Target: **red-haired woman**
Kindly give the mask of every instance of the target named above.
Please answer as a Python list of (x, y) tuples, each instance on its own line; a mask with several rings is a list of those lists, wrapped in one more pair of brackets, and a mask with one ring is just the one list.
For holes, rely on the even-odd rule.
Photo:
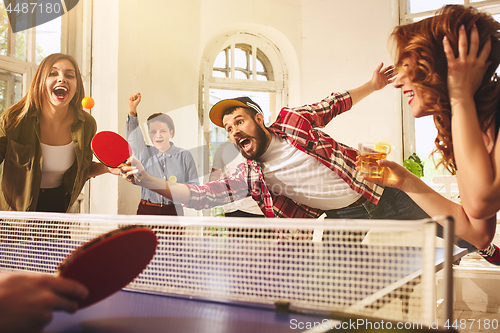
[(485, 259), (496, 265), (500, 265), (500, 251), (492, 242), (496, 227), (496, 214), (500, 207), (500, 144), (497, 144), (500, 121), (500, 85), (494, 73), (500, 62), (500, 24), (490, 15), (469, 7), (450, 5), (444, 7), (433, 17), (414, 23), (397, 27), (392, 34), (396, 49), (396, 68), (399, 72), (394, 84), (396, 88), (401, 88), (407, 97), (413, 117), (433, 116), (439, 134), (435, 140), (436, 150), (442, 157), (441, 163), (452, 173), (456, 173), (462, 205), (447, 200), (401, 166), (392, 161), (379, 161), (380, 165), (388, 167), (388, 171), (382, 180), (369, 179), (383, 185), (396, 187), (406, 192), (422, 208), (430, 215), (452, 215), (456, 222), (456, 234), (477, 247)]

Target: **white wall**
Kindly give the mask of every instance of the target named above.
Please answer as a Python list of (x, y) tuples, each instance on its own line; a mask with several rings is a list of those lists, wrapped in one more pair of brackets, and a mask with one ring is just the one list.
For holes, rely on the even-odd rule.
[[(369, 80), (374, 69), (380, 61), (391, 63), (387, 47), (387, 35), (398, 20), (393, 14), (395, 0), (190, 0), (183, 1), (169, 0), (94, 1), (93, 26), (93, 93), (96, 103), (93, 113), (98, 122), (99, 130), (115, 130), (124, 136), (127, 111), (127, 97), (133, 92), (141, 92), (143, 99), (139, 107), (139, 118), (145, 120), (152, 112), (168, 112), (182, 108), (199, 105), (199, 79), (202, 56), (208, 44), (223, 33), (239, 29), (255, 31), (267, 37), (280, 49), (289, 69), (290, 94), (289, 101), (292, 106), (318, 101), (332, 92), (356, 87)], [(399, 147), (401, 140), (401, 121), (396, 109), (397, 99), (392, 88), (387, 88), (355, 106), (354, 110), (339, 117), (327, 128), (327, 132), (340, 141), (353, 146), (363, 140), (385, 140)], [(91, 181), (91, 202), (99, 202), (91, 205), (91, 213), (109, 213), (134, 214), (140, 197), (139, 189), (116, 177), (105, 175)], [(200, 145), (200, 138), (192, 134), (199, 129), (196, 117), (190, 112), (183, 116), (175, 116), (176, 131), (187, 133)], [(192, 145), (180, 136), (173, 139), (179, 147)]]
[[(326, 96), (333, 91), (347, 90), (358, 87), (370, 79), (375, 68), (382, 62), (386, 65), (392, 64), (387, 45), (388, 37), (399, 18), (392, 13), (397, 11), (393, 6), (394, 0), (351, 0), (347, 1), (337, 0), (324, 0), (320, 1), (304, 0), (302, 9), (303, 23), (302, 35), (303, 41), (303, 61), (301, 65), (301, 81), (302, 103), (308, 103), (316, 101)], [(337, 117), (327, 126), (325, 131), (338, 141), (354, 147), (361, 141), (386, 141), (397, 147), (389, 158), (400, 161), (401, 157), (401, 114), (394, 105), (398, 103), (392, 85), (373, 94), (354, 106), (352, 110)]]

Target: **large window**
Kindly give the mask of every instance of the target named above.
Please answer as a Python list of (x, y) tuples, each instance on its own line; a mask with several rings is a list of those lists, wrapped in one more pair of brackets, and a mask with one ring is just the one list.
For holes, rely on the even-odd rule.
[[(288, 102), (288, 90), (287, 85), (288, 72), (280, 52), (274, 44), (263, 36), (241, 31), (229, 35), (225, 35), (208, 46), (204, 56), (203, 65), (201, 73), (200, 96), (201, 113), (203, 121), (203, 139), (209, 148), (205, 152), (203, 167), (205, 175), (209, 176), (215, 152), (220, 145), (229, 139), (225, 130), (214, 125), (209, 119), (209, 111), (214, 104), (224, 99), (245, 96), (249, 97), (259, 105), (263, 111), (265, 124), (269, 125), (275, 120), (277, 111)], [(205, 214), (216, 215), (220, 213), (217, 209), (203, 212)]]
[(2, 0), (0, 3), (0, 112), (2, 112), (11, 105), (19, 100), (25, 93), (34, 72), (42, 59), (52, 53), (61, 52), (61, 46), (62, 16), (53, 20), (30, 29), (21, 31), (14, 33), (9, 22), (9, 14), (12, 20), (23, 20), (22, 12), (6, 11), (5, 4)]
[(276, 111), (286, 104), (287, 93), (285, 77), (287, 77), (285, 67), (278, 49), (267, 39), (249, 33), (239, 32), (211, 46), (204, 62), (205, 66), (202, 70), (204, 74), (201, 87), (205, 139), (209, 147), (209, 151), (204, 168), (207, 175), (211, 167), (213, 156), (219, 145), (226, 141), (228, 137), (225, 130), (216, 126), (209, 121), (208, 113), (211, 107), (219, 101), (225, 99), (243, 96), (249, 97), (257, 103), (263, 109), (266, 125), (270, 124), (276, 117)]
[[(271, 120), (271, 110), (270, 100), (272, 92), (264, 91), (258, 91), (237, 90), (245, 87), (252, 88), (256, 81), (273, 82), (274, 78), (272, 66), (265, 54), (254, 45), (242, 44), (232, 44), (220, 52), (214, 62), (212, 74), (213, 78), (234, 78), (233, 86), (228, 85), (218, 88), (214, 84), (209, 89), (209, 104), (210, 108), (219, 101), (225, 99), (242, 96), (247, 96), (261, 106), (264, 112), (266, 124), (269, 124)], [(219, 145), (226, 141), (227, 137), (226, 131), (209, 122), (210, 137), (209, 141), (210, 151), (210, 156), (212, 157)]]
[[(433, 179), (438, 182), (442, 179), (441, 175), (450, 175), (444, 168), (436, 169), (433, 156), (431, 154), (435, 146), (434, 140), (438, 134), (433, 121), (433, 117), (425, 117), (414, 120), (411, 116), (411, 112), (407, 103), (403, 101), (404, 135), (405, 139), (404, 156), (406, 158), (411, 154), (415, 152), (425, 162), (424, 173), (424, 180), (436, 189), (441, 189), (444, 185), (440, 183), (434, 184)], [(414, 22), (433, 15), (438, 9), (447, 4), (461, 4), (474, 6), (493, 15), (498, 20), (500, 20), (500, 0), (494, 0), (481, 1), (477, 0), (456, 0), (452, 1), (448, 0), (400, 0), (401, 15), (400, 20), (402, 24)], [(434, 158), (438, 160), (439, 156)]]
[(32, 28), (15, 33), (12, 28), (9, 19), (16, 24), (26, 24), (26, 15), (22, 11), (6, 10), (4, 1), (0, 1), (0, 113), (18, 100), (25, 94), (26, 90), (39, 63), (48, 55), (59, 52), (68, 53), (74, 56), (80, 63), (84, 60), (81, 54), (72, 54), (71, 50), (79, 49), (76, 45), (81, 41), (81, 32), (75, 32), (74, 26), (78, 23), (74, 21), (82, 11), (83, 4), (89, 1), (82, 0), (75, 8), (71, 7), (71, 11), (67, 11), (68, 1), (61, 1), (61, 6), (57, 8), (66, 14)]
[(22, 90), (23, 86), (22, 81), (22, 75), (17, 73), (12, 72), (0, 69), (0, 113), (2, 112), (11, 105), (20, 100), (22, 96)]
[[(215, 60), (212, 73), (213, 77), (233, 78), (248, 80), (274, 81), (272, 66), (266, 56), (261, 50), (254, 46), (246, 44), (235, 44), (237, 45), (232, 45), (221, 51)], [(234, 62), (230, 59), (234, 58)]]

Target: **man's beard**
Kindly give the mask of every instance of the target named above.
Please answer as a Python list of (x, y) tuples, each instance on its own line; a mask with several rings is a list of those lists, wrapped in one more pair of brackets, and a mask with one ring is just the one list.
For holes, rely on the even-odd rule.
[(238, 139), (245, 138), (249, 139), (254, 139), (255, 141), (255, 145), (254, 147), (256, 148), (254, 153), (249, 154), (244, 150), (240, 147), (239, 147), (241, 151), (242, 156), (246, 158), (246, 159), (255, 160), (262, 156), (266, 150), (267, 144), (267, 138), (266, 133), (254, 120), (256, 127), (256, 135), (254, 136), (248, 136), (244, 135)]

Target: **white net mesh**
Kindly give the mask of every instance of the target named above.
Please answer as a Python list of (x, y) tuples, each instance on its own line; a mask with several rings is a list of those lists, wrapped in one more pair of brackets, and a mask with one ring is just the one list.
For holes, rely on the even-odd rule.
[[(196, 298), (208, 298), (218, 300), (272, 305), (278, 302), (288, 304), (293, 308), (322, 312), (339, 311), (394, 320), (429, 320), (435, 310), (434, 275), (436, 256), (435, 245), (435, 222), (428, 221), (303, 220), (168, 217), (146, 216), (110, 216), (3, 212), (0, 216), (0, 270), (19, 271), (32, 271), (53, 274), (62, 260), (82, 243), (115, 228), (132, 224), (149, 226), (156, 232), (159, 241), (157, 251), (151, 263), (127, 288), (141, 292), (178, 295)], [(421, 309), (431, 307), (431, 315), (425, 315)]]

